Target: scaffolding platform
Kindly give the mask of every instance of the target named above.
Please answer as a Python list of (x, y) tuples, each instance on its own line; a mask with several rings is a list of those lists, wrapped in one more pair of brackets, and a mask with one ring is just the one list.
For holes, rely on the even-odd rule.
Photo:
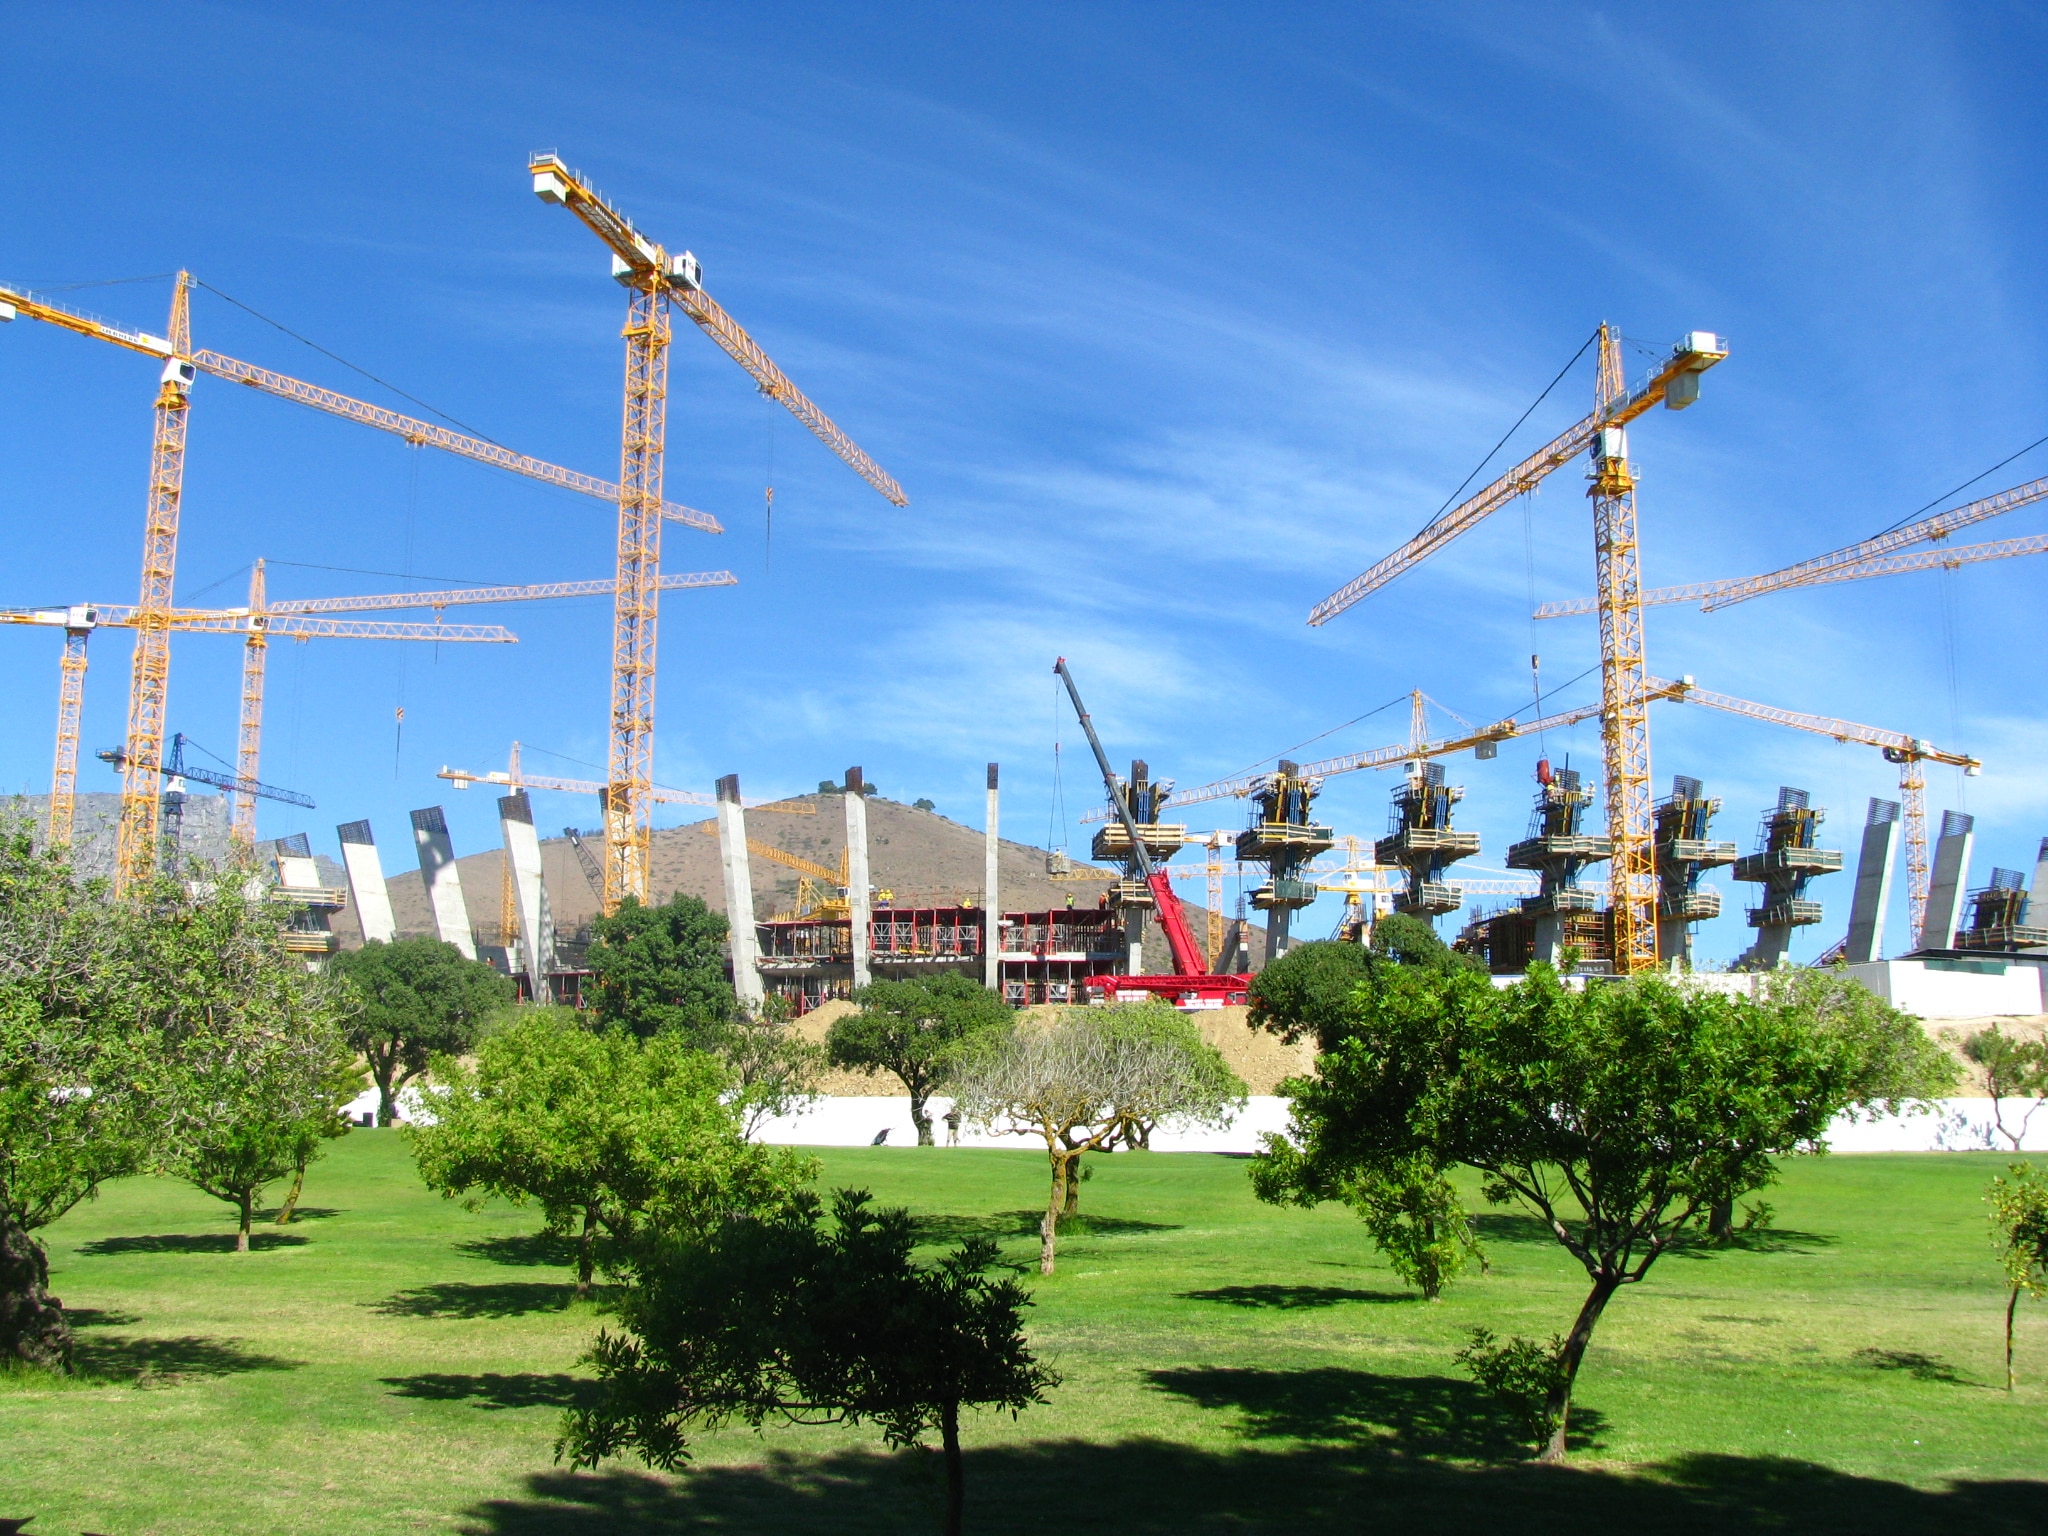
[[(1147, 852), (1154, 860), (1163, 861), (1169, 859), (1185, 845), (1187, 828), (1184, 824), (1140, 823), (1138, 827), (1139, 836)], [(1128, 861), (1133, 855), (1131, 838), (1120, 822), (1112, 822), (1096, 831), (1091, 843), (1091, 854), (1094, 859), (1104, 861)]]

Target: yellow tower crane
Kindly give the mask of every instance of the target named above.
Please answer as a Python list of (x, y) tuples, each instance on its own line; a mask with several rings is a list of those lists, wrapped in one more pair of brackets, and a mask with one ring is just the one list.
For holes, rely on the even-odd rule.
[(1624, 381), (1618, 332), (1603, 322), (1598, 333), (1595, 410), (1587, 417), (1472, 497), (1433, 520), (1415, 537), (1316, 606), (1307, 622), (1319, 626), (1404, 574), (1583, 452), (1589, 453), (1596, 564), (1596, 599), (1601, 627), (1602, 731), (1609, 835), (1613, 843), (1614, 965), (1627, 974), (1655, 966), (1656, 937), (1650, 778), (1650, 752), (1633, 477), (1628, 463), (1626, 426), (1658, 403), (1677, 410), (1697, 400), (1699, 375), (1727, 357), (1726, 343), (1711, 332), (1691, 331), (1632, 389)]
[[(115, 880), (117, 894), (148, 874), (155, 858), (162, 740), (168, 693), (170, 620), (191, 386), (200, 372), (395, 434), (416, 447), (432, 447), (602, 499), (618, 499), (619, 486), (315, 386), (191, 345), (189, 310), (190, 273), (180, 271), (175, 281), (167, 337), (117, 326), (21, 291), (0, 287), (0, 323), (25, 316), (162, 360), (146, 517), (137, 644), (132, 669)], [(656, 498), (649, 512), (711, 532), (723, 531), (710, 515)]]
[[(73, 831), (81, 718), (89, 636), (96, 627), (142, 629), (140, 606), (77, 604), (63, 609), (0, 610), (0, 623), (61, 627), (65, 630), (47, 838), (50, 847), (70, 846)], [(247, 643), (275, 637), (302, 640), (329, 638), (471, 643), (515, 643), (517, 636), (500, 626), (421, 624), (276, 615), (265, 625), (243, 610), (173, 609), (157, 615), (162, 633), (241, 634)], [(237, 793), (230, 834), (245, 847), (254, 845), (253, 796)], [(236, 772), (239, 780), (254, 782), (256, 759), (248, 748), (247, 684), (244, 680), (244, 754)], [(125, 751), (121, 755), (124, 774), (134, 765)]]
[(673, 256), (648, 238), (554, 153), (533, 155), (528, 165), (537, 197), (572, 211), (612, 252), (614, 277), (629, 290), (626, 340), (624, 421), (620, 480), (610, 738), (605, 819), (606, 845), (604, 906), (608, 912), (628, 894), (646, 900), (649, 889), (658, 574), (664, 450), (669, 305), (674, 303), (753, 378), (761, 392), (782, 404), (837, 455), (896, 506), (908, 505), (900, 486), (793, 385), (744, 330), (703, 290), (700, 264), (688, 250)]

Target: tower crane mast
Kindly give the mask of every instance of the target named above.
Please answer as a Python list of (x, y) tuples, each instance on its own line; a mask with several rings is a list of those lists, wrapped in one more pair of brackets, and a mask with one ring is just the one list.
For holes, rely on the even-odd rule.
[(1601, 624), (1602, 728), (1609, 835), (1613, 843), (1614, 964), (1624, 974), (1655, 965), (1656, 951), (1648, 715), (1632, 476), (1627, 457), (1626, 425), (1656, 404), (1679, 410), (1698, 399), (1699, 375), (1728, 356), (1724, 340), (1711, 332), (1691, 331), (1632, 389), (1624, 381), (1618, 331), (1604, 322), (1598, 332), (1595, 411), (1470, 499), (1430, 522), (1415, 537), (1316, 606), (1307, 622), (1319, 626), (1404, 574), (1580, 453), (1589, 452), (1596, 563), (1596, 597)]
[(658, 575), (670, 324), (669, 305), (673, 302), (752, 376), (761, 390), (780, 403), (893, 504), (907, 505), (902, 489), (802, 394), (703, 288), (701, 266), (688, 250), (674, 256), (639, 232), (632, 222), (551, 151), (530, 158), (533, 190), (542, 201), (569, 209), (612, 251), (614, 278), (628, 289), (623, 432), (617, 502), (619, 509), (609, 761), (605, 821), (606, 845), (604, 905), (607, 912), (628, 895), (646, 900), (649, 892)]

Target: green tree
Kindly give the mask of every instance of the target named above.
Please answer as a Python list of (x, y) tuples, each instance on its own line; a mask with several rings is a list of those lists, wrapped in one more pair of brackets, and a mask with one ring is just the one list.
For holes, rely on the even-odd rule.
[(2038, 1300), (2048, 1298), (2048, 1183), (2031, 1164), (2014, 1162), (2005, 1175), (1995, 1177), (1988, 1195), (1996, 1249), (2010, 1289), (2005, 1315), (2005, 1367), (2007, 1391), (2015, 1390), (2014, 1329), (2017, 1302), (2023, 1291)]
[(902, 1082), (911, 1099), (911, 1115), (920, 1147), (934, 1144), (928, 1101), (962, 1057), (981, 1041), (1008, 1029), (1015, 1015), (1002, 999), (969, 977), (951, 973), (873, 982), (853, 994), (860, 1011), (834, 1020), (825, 1043), (832, 1066), (869, 1072), (889, 1071)]
[(765, 1120), (801, 1112), (820, 1098), (819, 1085), (828, 1058), (824, 1047), (808, 1041), (789, 1027), (787, 1001), (771, 996), (758, 1017), (742, 1013), (716, 1033), (709, 1042), (710, 1049), (724, 1063), (737, 1093), (744, 1134), (751, 1140)]
[(1709, 1204), (1768, 1184), (1779, 1156), (1818, 1148), (1833, 1116), (1858, 1104), (1935, 1094), (1953, 1080), (1953, 1065), (1917, 1024), (1846, 979), (1814, 971), (1773, 986), (1760, 1001), (1681, 987), (1655, 976), (1568, 991), (1547, 966), (1503, 990), (1475, 971), (1377, 962), (1368, 969), (1348, 1026), (1319, 1053), (1316, 1076), (1284, 1085), (1293, 1105), (1289, 1138), (1265, 1154), (1276, 1177), (1297, 1157), (1309, 1178), (1328, 1189), (1410, 1159), (1441, 1170), (1462, 1163), (1482, 1172), (1489, 1200), (1522, 1205), (1585, 1267), (1592, 1287), (1564, 1344), (1544, 1415), (1554, 1426), (1542, 1459), (1563, 1459), (1572, 1386), (1594, 1327), (1617, 1289), (1639, 1281)]
[[(1140, 1124), (1227, 1125), (1245, 1101), (1244, 1089), (1205, 1042), (1163, 1027), (1146, 1014), (1157, 1004), (1064, 1010), (1050, 1027), (1013, 1030), (984, 1040), (957, 1066), (952, 1084), (960, 1112), (968, 1122), (1002, 1133), (1042, 1137), (1051, 1169), (1051, 1191), (1041, 1226), (1040, 1273), (1055, 1271), (1057, 1230), (1080, 1159), (1088, 1153), (1112, 1150)], [(1219, 1073), (1236, 1087), (1219, 1090)]]
[[(1982, 1069), (1997, 1131), (2009, 1141), (2012, 1152), (2019, 1152), (2032, 1119), (2048, 1095), (2048, 1041), (2030, 1041), (2008, 1036), (1995, 1025), (1967, 1036), (1962, 1045), (1965, 1056)], [(2015, 1127), (2006, 1124), (2006, 1101), (2019, 1098), (2025, 1106)]]
[(678, 1032), (701, 1043), (733, 1019), (738, 1005), (726, 972), (727, 921), (696, 897), (678, 894), (660, 905), (646, 906), (628, 895), (611, 914), (595, 919), (585, 962), (593, 972), (593, 1011), (601, 1025), (623, 1028), (645, 1039), (663, 1031)]
[(388, 1126), (395, 1120), (397, 1092), (425, 1072), (435, 1054), (459, 1055), (469, 1049), (482, 1022), (513, 1001), (514, 983), (485, 963), (468, 959), (452, 944), (424, 936), (389, 941), (370, 940), (357, 950), (340, 952), (329, 963), (329, 974), (347, 982), (357, 1002), (347, 1021), (347, 1041), (365, 1060), (379, 1091), (378, 1125)]
[(1262, 1201), (1307, 1207), (1328, 1201), (1341, 1202), (1359, 1215), (1371, 1239), (1398, 1276), (1432, 1301), (1473, 1259), (1486, 1263), (1472, 1223), (1443, 1169), (1420, 1157), (1389, 1157), (1360, 1163), (1331, 1177), (1326, 1163), (1308, 1156), (1281, 1138), (1270, 1138), (1268, 1148), (1252, 1165), (1253, 1190)]
[(709, 1230), (729, 1215), (775, 1205), (812, 1176), (811, 1160), (747, 1143), (738, 1106), (728, 1101), (729, 1074), (719, 1060), (668, 1033), (644, 1041), (620, 1029), (593, 1033), (550, 1012), (524, 1016), (481, 1042), (473, 1070), (447, 1058), (436, 1059), (434, 1123), (407, 1128), (416, 1162), (428, 1187), (476, 1206), (492, 1197), (539, 1204), (547, 1231), (577, 1236), (577, 1292), (589, 1295), (601, 1236), (623, 1245), (648, 1226), (691, 1233)]
[(0, 1359), (53, 1368), (68, 1365), (72, 1338), (59, 1298), (49, 1295), (47, 1254), (33, 1234), (94, 1194), (102, 1182), (135, 1171), (143, 1162), (160, 1059), (138, 1008), (123, 916), (100, 883), (79, 881), (62, 857), (37, 853), (25, 824), (0, 825)]
[(1474, 957), (1459, 953), (1444, 942), (1427, 920), (1397, 911), (1379, 918), (1373, 923), (1369, 948), (1373, 954), (1400, 963), (1442, 971), (1466, 971), (1484, 973), (1485, 967)]
[(989, 1277), (998, 1251), (990, 1238), (972, 1238), (931, 1264), (914, 1264), (915, 1228), (906, 1210), (871, 1210), (866, 1191), (840, 1190), (828, 1230), (818, 1198), (807, 1191), (765, 1217), (729, 1221), (701, 1235), (665, 1234), (639, 1246), (634, 1283), (618, 1304), (625, 1334), (601, 1333), (591, 1353), (604, 1391), (597, 1405), (568, 1413), (556, 1454), (586, 1468), (631, 1449), (649, 1465), (672, 1471), (689, 1459), (686, 1432), (733, 1423), (877, 1423), (891, 1447), (913, 1447), (935, 1430), (940, 1438), (948, 1477), (943, 1532), (960, 1536), (965, 1505), (960, 1410), (976, 1406), (1019, 1411), (1044, 1399), (1058, 1377), (1035, 1361), (1022, 1333), (1021, 1312), (1030, 1300), (1014, 1279)]
[[(1291, 1043), (1305, 1037), (1322, 1042), (1338, 1038), (1349, 1023), (1356, 994), (1367, 973), (1374, 953), (1361, 944), (1321, 939), (1293, 947), (1254, 977), (1248, 990), (1249, 1024), (1279, 1035)], [(1379, 938), (1396, 915), (1382, 919), (1374, 934)]]
[(361, 1084), (341, 1028), (342, 991), (284, 947), (285, 909), (249, 897), (247, 872), (229, 869), (204, 879), (160, 877), (142, 894), (132, 913), (150, 1007), (169, 1064), (155, 1112), (154, 1166), (237, 1208), (237, 1252), (248, 1252), (252, 1215), (264, 1188), (309, 1161)]

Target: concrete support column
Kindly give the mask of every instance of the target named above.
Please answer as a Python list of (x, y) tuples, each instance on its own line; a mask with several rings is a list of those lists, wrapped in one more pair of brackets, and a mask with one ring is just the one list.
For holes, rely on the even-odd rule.
[(523, 789), (498, 799), (504, 855), (511, 869), (525, 971), (532, 1000), (543, 1005), (553, 1001), (546, 974), (555, 964), (555, 937), (550, 904), (546, 893), (541, 851), (528, 796)]
[(989, 762), (987, 766), (985, 847), (984, 851), (983, 920), (984, 986), (991, 990), (999, 990), (1001, 982), (1000, 967), (1001, 938), (1000, 933), (999, 850), (999, 764)]
[(859, 989), (870, 982), (871, 902), (866, 814), (862, 771), (858, 766), (847, 769), (844, 795), (848, 857), (848, 895), (852, 933), (853, 985)]
[(350, 902), (366, 941), (393, 942), (397, 935), (395, 920), (369, 821), (362, 820), (341, 825), (337, 828), (350, 894)]
[(1554, 966), (1558, 964), (1562, 946), (1563, 918), (1555, 912), (1537, 918), (1533, 926), (1532, 962), (1538, 961)]
[(1281, 906), (1276, 906), (1267, 913), (1268, 964), (1282, 957), (1290, 947), (1292, 909)]
[(1884, 928), (1900, 834), (1900, 803), (1873, 797), (1869, 800), (1844, 955), (1845, 964), (1857, 964), (1881, 960)]
[(1930, 893), (1923, 927), (1917, 941), (1920, 948), (1952, 948), (1961, 921), (1973, 841), (1973, 817), (1960, 812), (1945, 811), (1933, 861)]
[(750, 865), (738, 776), (728, 775), (716, 781), (717, 821), (735, 995), (743, 1008), (757, 1014), (765, 1000), (759, 961)]
[(1127, 946), (1127, 975), (1144, 975), (1143, 941), (1145, 921), (1144, 908), (1124, 908)]
[(443, 809), (437, 806), (415, 810), (410, 815), (421, 874), (438, 939), (454, 945), (467, 959), (476, 960), (477, 954)]
[(2048, 837), (2044, 837), (2040, 844), (2029, 894), (2030, 916), (2036, 926), (2048, 924)]

